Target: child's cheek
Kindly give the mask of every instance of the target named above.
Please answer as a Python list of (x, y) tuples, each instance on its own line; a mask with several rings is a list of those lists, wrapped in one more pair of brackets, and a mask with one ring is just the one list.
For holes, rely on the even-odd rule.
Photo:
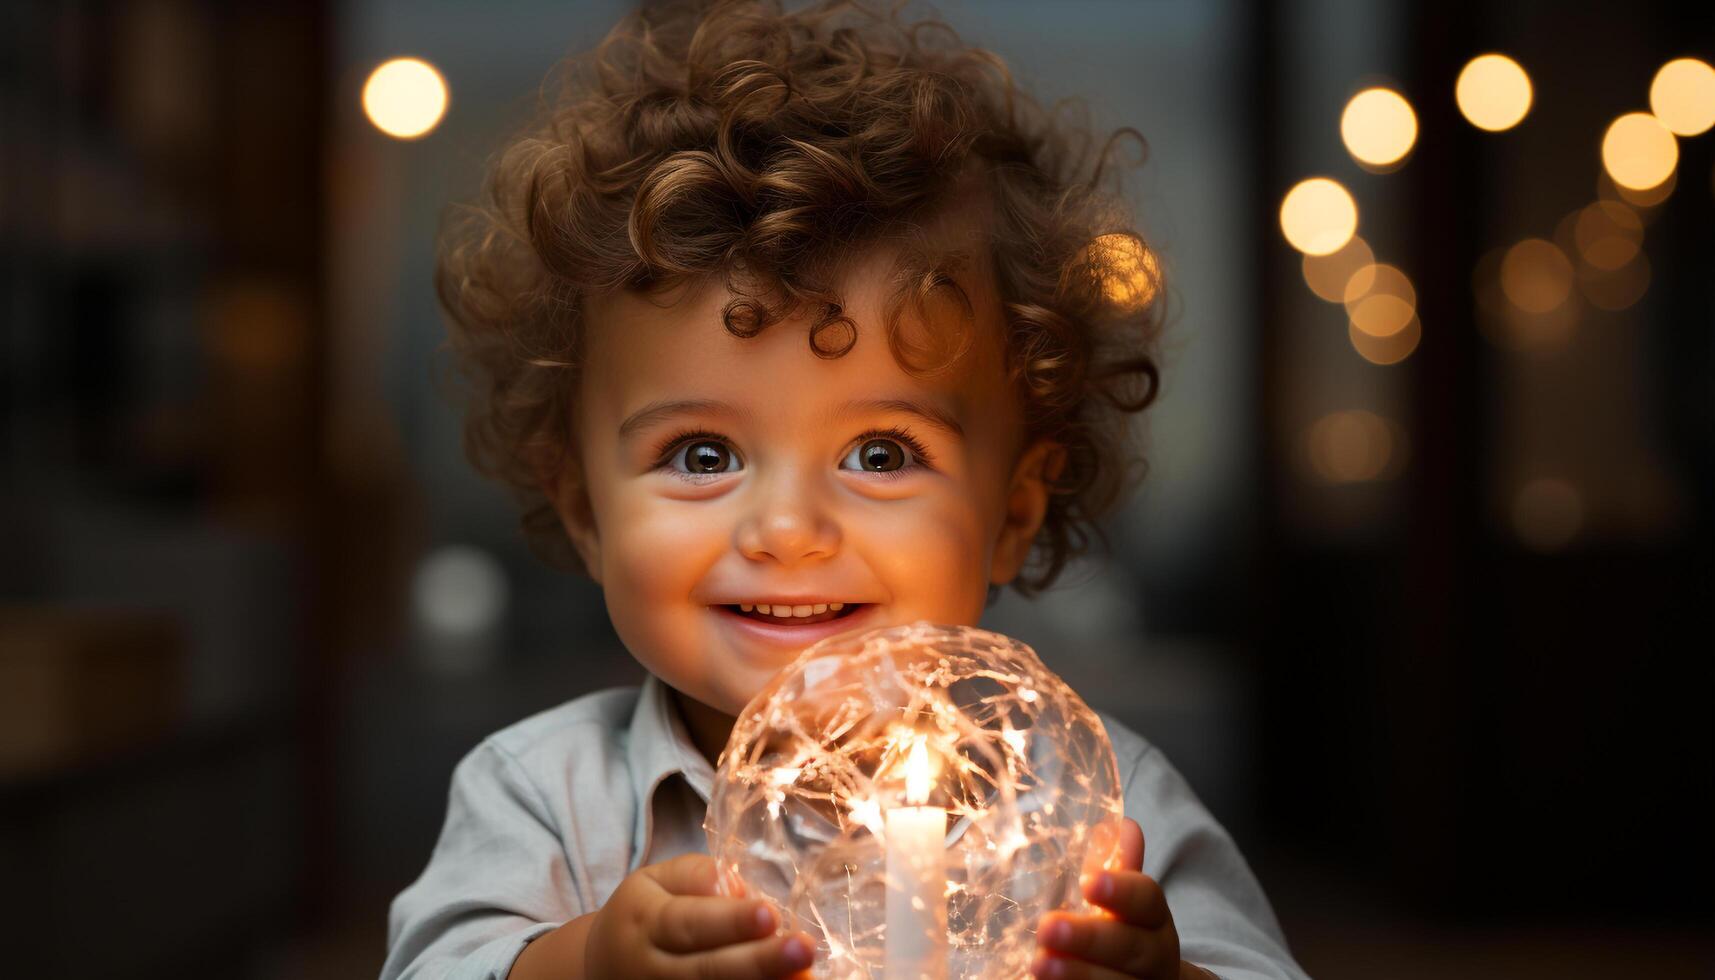
[(884, 518), (868, 519), (857, 532), (862, 536), (859, 546), (876, 575), (884, 581), (895, 606), (891, 619), (900, 623), (924, 618), (934, 622), (976, 624), (985, 604), (987, 587), (986, 554), (979, 518), (967, 508), (956, 506), (956, 502), (924, 500), (895, 507)]
[(719, 535), (704, 522), (698, 522), (695, 508), (677, 508), (677, 514), (668, 509), (634, 506), (624, 520), (614, 522), (603, 560), (608, 572), (603, 584), (604, 598), (616, 629), (637, 654), (642, 652), (639, 644), (655, 647), (687, 628), (683, 621), (704, 611), (691, 598), (719, 551)]

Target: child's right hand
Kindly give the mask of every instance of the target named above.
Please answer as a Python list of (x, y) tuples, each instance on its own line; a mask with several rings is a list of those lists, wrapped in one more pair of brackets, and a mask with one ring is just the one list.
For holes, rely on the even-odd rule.
[(684, 855), (662, 863), (644, 867), (628, 876), (593, 918), (584, 947), (584, 977), (682, 978), (686, 980), (744, 980), (806, 976), (814, 955), (814, 942), (804, 932), (775, 936), (778, 918), (773, 908), (764, 901), (720, 896), (716, 889), (717, 870), (713, 859), (705, 855)]

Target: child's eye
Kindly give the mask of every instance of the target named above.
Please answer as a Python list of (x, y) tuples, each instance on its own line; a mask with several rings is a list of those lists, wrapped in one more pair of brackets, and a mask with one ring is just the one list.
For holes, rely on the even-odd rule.
[(863, 433), (857, 444), (842, 462), (842, 467), (896, 478), (921, 467), (929, 458), (921, 443), (904, 430), (892, 429), (883, 431)]
[(742, 469), (742, 463), (725, 442), (717, 438), (702, 437), (701, 433), (692, 433), (674, 438), (670, 456), (662, 461), (662, 468), (668, 468), (677, 473), (692, 476), (711, 476)]

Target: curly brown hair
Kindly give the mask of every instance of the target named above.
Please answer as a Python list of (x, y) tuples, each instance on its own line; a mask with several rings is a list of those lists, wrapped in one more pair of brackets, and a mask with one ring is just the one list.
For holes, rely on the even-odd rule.
[[(619, 24), (596, 49), (552, 74), (535, 121), (492, 160), (483, 203), (460, 209), (443, 230), (436, 279), (460, 367), (475, 387), (466, 423), (466, 449), (479, 470), (510, 485), (525, 511), (523, 526), (536, 553), (558, 566), (585, 572), (543, 490), (545, 473), (576, 473), (572, 398), (580, 373), (586, 299), (609, 289), (654, 290), (721, 275), (734, 295), (725, 310), (726, 329), (745, 338), (790, 315), (809, 314), (812, 351), (838, 358), (857, 336), (829, 282), (851, 247), (910, 229), (973, 182), (986, 197), (987, 238), (1005, 317), (1008, 378), (1023, 405), (1027, 439), (1050, 438), (1065, 447), (1030, 561), (1012, 584), (1024, 596), (1050, 586), (1069, 561), (1104, 539), (1098, 523), (1143, 471), (1141, 454), (1131, 451), (1129, 417), (1152, 403), (1160, 383), (1154, 354), (1163, 308), (1159, 264), (1134, 228), (1108, 165), (1127, 136), (1142, 150), (1142, 136), (1125, 128), (1098, 142), (1085, 124), (1068, 125), (1020, 92), (998, 56), (964, 44), (946, 23), (839, 0), (789, 12), (772, 0), (699, 0), (648, 5)], [(919, 306), (951, 281), (949, 256), (918, 250), (904, 267), (887, 326), (892, 353), (909, 372), (934, 371), (896, 327), (903, 300)]]

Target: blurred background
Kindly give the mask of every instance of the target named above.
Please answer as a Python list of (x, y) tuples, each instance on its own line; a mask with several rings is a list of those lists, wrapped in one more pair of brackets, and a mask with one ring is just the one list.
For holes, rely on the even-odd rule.
[[(1001, 52), (1040, 97), (1084, 96), (1099, 126), (1135, 125), (1152, 148), (1131, 182), (1140, 222), (1171, 282), (1163, 400), (1147, 416), (1153, 468), (1138, 497), (1110, 523), (1115, 548), (1034, 602), (1003, 598), (984, 624), (1028, 640), (1089, 699), (1160, 744), (1234, 834), (1263, 879), (1301, 963), (1316, 977), (1715, 977), (1715, 131), (1715, 16), (1700, 4), (1167, 0), (948, 0), (939, 8), (967, 39)], [(587, 691), (639, 680), (592, 587), (533, 560), (502, 490), (476, 477), (461, 452), (459, 393), (431, 286), (434, 234), (450, 205), (477, 197), (485, 157), (525, 119), (552, 63), (594, 44), (628, 6), (617, 2), (374, 0), (259, 4), (13, 0), (0, 13), (0, 932), (22, 976), (366, 977), (381, 968), (388, 901), (423, 868), (441, 826), (451, 766), (485, 734)]]

